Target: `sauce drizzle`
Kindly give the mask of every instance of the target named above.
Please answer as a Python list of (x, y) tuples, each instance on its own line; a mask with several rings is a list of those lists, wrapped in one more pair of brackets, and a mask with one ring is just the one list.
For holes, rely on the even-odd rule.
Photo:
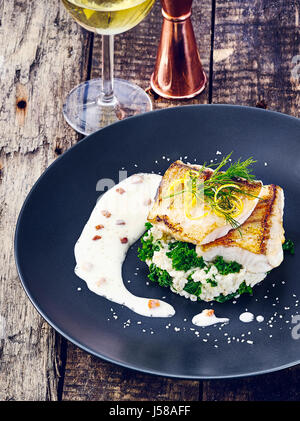
[(214, 312), (215, 311), (211, 309), (209, 310), (205, 309), (200, 313), (194, 316), (192, 320), (192, 323), (197, 326), (204, 327), (219, 323), (228, 323), (230, 319), (226, 318), (219, 318), (215, 316)]
[[(149, 210), (151, 204), (161, 180), (161, 176), (154, 174), (137, 174), (126, 179), (103, 194), (97, 203), (76, 244), (74, 250), (76, 261), (75, 274), (86, 282), (89, 289), (95, 293), (114, 302), (125, 306), (140, 315), (152, 317), (172, 317), (175, 313), (174, 308), (164, 301), (136, 296), (127, 290), (122, 279), (122, 265), (129, 247), (139, 239), (145, 230), (145, 224)], [(101, 236), (97, 235), (99, 228), (101, 226)]]

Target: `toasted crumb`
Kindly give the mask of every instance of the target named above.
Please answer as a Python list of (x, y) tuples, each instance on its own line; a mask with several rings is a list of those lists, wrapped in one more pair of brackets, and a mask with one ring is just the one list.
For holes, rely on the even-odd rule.
[(139, 175), (135, 175), (132, 180), (132, 183), (135, 184), (139, 184), (143, 182), (143, 177)]
[(160, 304), (159, 300), (154, 299), (150, 299), (148, 302), (148, 306), (151, 310), (151, 308), (155, 308), (160, 306)]
[(102, 210), (102, 212), (101, 212), (103, 216), (105, 216), (107, 218), (111, 217), (111, 213), (110, 212), (106, 210)]
[(102, 277), (103, 278), (101, 278), (97, 281), (96, 282), (96, 286), (98, 287), (102, 286), (105, 282), (106, 284), (106, 279)]
[(208, 309), (204, 310), (203, 311), (204, 316), (210, 317), (214, 315), (214, 310), (212, 309), (206, 310)]

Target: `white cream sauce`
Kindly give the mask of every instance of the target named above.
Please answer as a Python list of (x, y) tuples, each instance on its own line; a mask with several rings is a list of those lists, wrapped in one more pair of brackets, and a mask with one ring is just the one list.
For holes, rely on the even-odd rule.
[(254, 319), (254, 315), (250, 312), (245, 312), (241, 314), (240, 314), (239, 318), (241, 322), (247, 323), (252, 322)]
[(192, 323), (197, 326), (204, 327), (219, 323), (228, 323), (230, 319), (226, 318), (219, 318), (214, 314), (214, 310), (209, 310), (205, 309), (200, 313), (194, 316), (192, 320)]
[(159, 184), (161, 180), (161, 176), (154, 174), (136, 174), (124, 180), (105, 193), (98, 201), (75, 246), (75, 251), (76, 264), (75, 273), (86, 282), (89, 289), (97, 294), (114, 302), (125, 306), (137, 313), (144, 316), (163, 317), (169, 317), (175, 314), (174, 308), (166, 302), (160, 300), (138, 297), (129, 292), (124, 285), (122, 277), (122, 265), (129, 247), (139, 239), (145, 230), (145, 224), (149, 210), (152, 205)]

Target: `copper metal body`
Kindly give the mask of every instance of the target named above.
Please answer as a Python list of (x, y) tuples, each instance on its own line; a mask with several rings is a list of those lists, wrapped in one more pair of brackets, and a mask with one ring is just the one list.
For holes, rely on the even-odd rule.
[(193, 29), (190, 18), (191, 14), (192, 0), (161, 0), (162, 6), (163, 23), (161, 36), (155, 68), (151, 78), (151, 88), (158, 94), (163, 97), (173, 99), (182, 99), (191, 98), (202, 92), (206, 85), (207, 79), (202, 67)]

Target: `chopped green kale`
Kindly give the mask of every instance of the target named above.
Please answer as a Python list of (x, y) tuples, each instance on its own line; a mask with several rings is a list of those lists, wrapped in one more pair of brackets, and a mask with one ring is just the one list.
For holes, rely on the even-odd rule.
[(246, 285), (245, 281), (240, 284), (239, 289), (235, 292), (231, 294), (229, 294), (225, 296), (222, 294), (221, 294), (217, 297), (214, 300), (221, 303), (225, 302), (237, 296), (238, 295), (242, 295), (243, 293), (247, 293), (251, 295), (253, 294), (253, 291), (251, 287), (247, 285)]
[(195, 272), (194, 270), (187, 278), (188, 281), (194, 281), (192, 277), (192, 276)]
[(217, 281), (216, 281), (212, 279), (207, 279), (206, 282), (208, 283), (213, 287), (219, 286), (218, 285)]
[(189, 269), (198, 267), (201, 269), (207, 266), (206, 265), (202, 257), (198, 257), (193, 244), (177, 241), (179, 242), (174, 242), (169, 244), (169, 249), (170, 251), (165, 254), (172, 260), (172, 267), (176, 270), (188, 271)]
[(150, 273), (148, 277), (151, 281), (156, 282), (161, 286), (163, 287), (167, 287), (171, 285), (172, 283), (172, 278), (169, 273), (165, 270), (163, 270), (158, 267), (153, 263), (152, 263), (149, 268)]
[(295, 246), (293, 241), (289, 239), (290, 240), (286, 240), (282, 246), (283, 250), (288, 252), (292, 255), (296, 254), (295, 253)]
[(219, 256), (214, 260), (213, 264), (216, 266), (216, 267), (218, 271), (221, 275), (227, 275), (230, 273), (237, 273), (241, 270), (242, 266), (242, 265), (234, 261), (226, 262), (224, 261), (223, 257)]
[[(172, 260), (172, 266), (175, 270), (187, 272), (191, 269), (203, 268), (207, 274), (214, 265), (221, 275), (227, 275), (231, 273), (238, 273), (243, 266), (234, 261), (229, 262), (225, 262), (223, 257), (219, 256), (210, 264), (205, 263), (203, 257), (199, 257), (196, 252), (194, 245), (186, 242), (174, 241), (167, 246), (169, 250), (165, 255)], [(138, 250), (138, 256), (142, 261), (151, 260), (155, 251), (159, 251), (161, 247), (160, 241), (154, 241), (153, 234), (148, 232), (152, 227), (152, 223), (145, 223), (146, 231), (141, 240), (141, 246)], [(156, 282), (163, 287), (172, 286), (173, 280), (167, 270), (164, 270), (151, 263), (149, 267), (149, 273), (148, 277), (151, 281)], [(202, 286), (202, 282), (195, 282), (192, 277), (194, 270), (187, 278), (187, 282), (183, 289), (190, 294), (194, 295), (201, 301)], [(240, 284), (238, 291), (234, 293), (225, 296), (222, 294), (215, 298), (215, 300), (222, 303), (244, 293), (252, 294), (252, 288), (244, 282)], [(213, 287), (217, 287), (218, 283), (213, 276), (205, 280)], [(286, 246), (289, 251), (294, 250), (291, 246), (294, 243), (290, 242)]]
[(247, 285), (245, 281), (244, 282), (240, 284), (238, 291), (238, 295), (240, 295), (244, 293), (249, 293), (247, 294), (253, 295), (253, 291), (251, 286)]
[(146, 231), (145, 233), (149, 231), (153, 226), (151, 223), (147, 222), (145, 223)]
[(148, 232), (152, 227), (152, 223), (146, 223), (145, 225), (147, 229), (141, 240), (142, 247), (138, 249), (138, 256), (140, 260), (145, 261), (148, 259), (152, 259), (153, 256), (155, 251), (159, 251), (160, 249), (158, 242), (155, 243), (153, 239), (153, 235), (151, 233), (149, 236)]
[(202, 289), (202, 283), (193, 281), (190, 276), (186, 279), (188, 279), (188, 281), (183, 289), (187, 292), (198, 297), (201, 295)]

